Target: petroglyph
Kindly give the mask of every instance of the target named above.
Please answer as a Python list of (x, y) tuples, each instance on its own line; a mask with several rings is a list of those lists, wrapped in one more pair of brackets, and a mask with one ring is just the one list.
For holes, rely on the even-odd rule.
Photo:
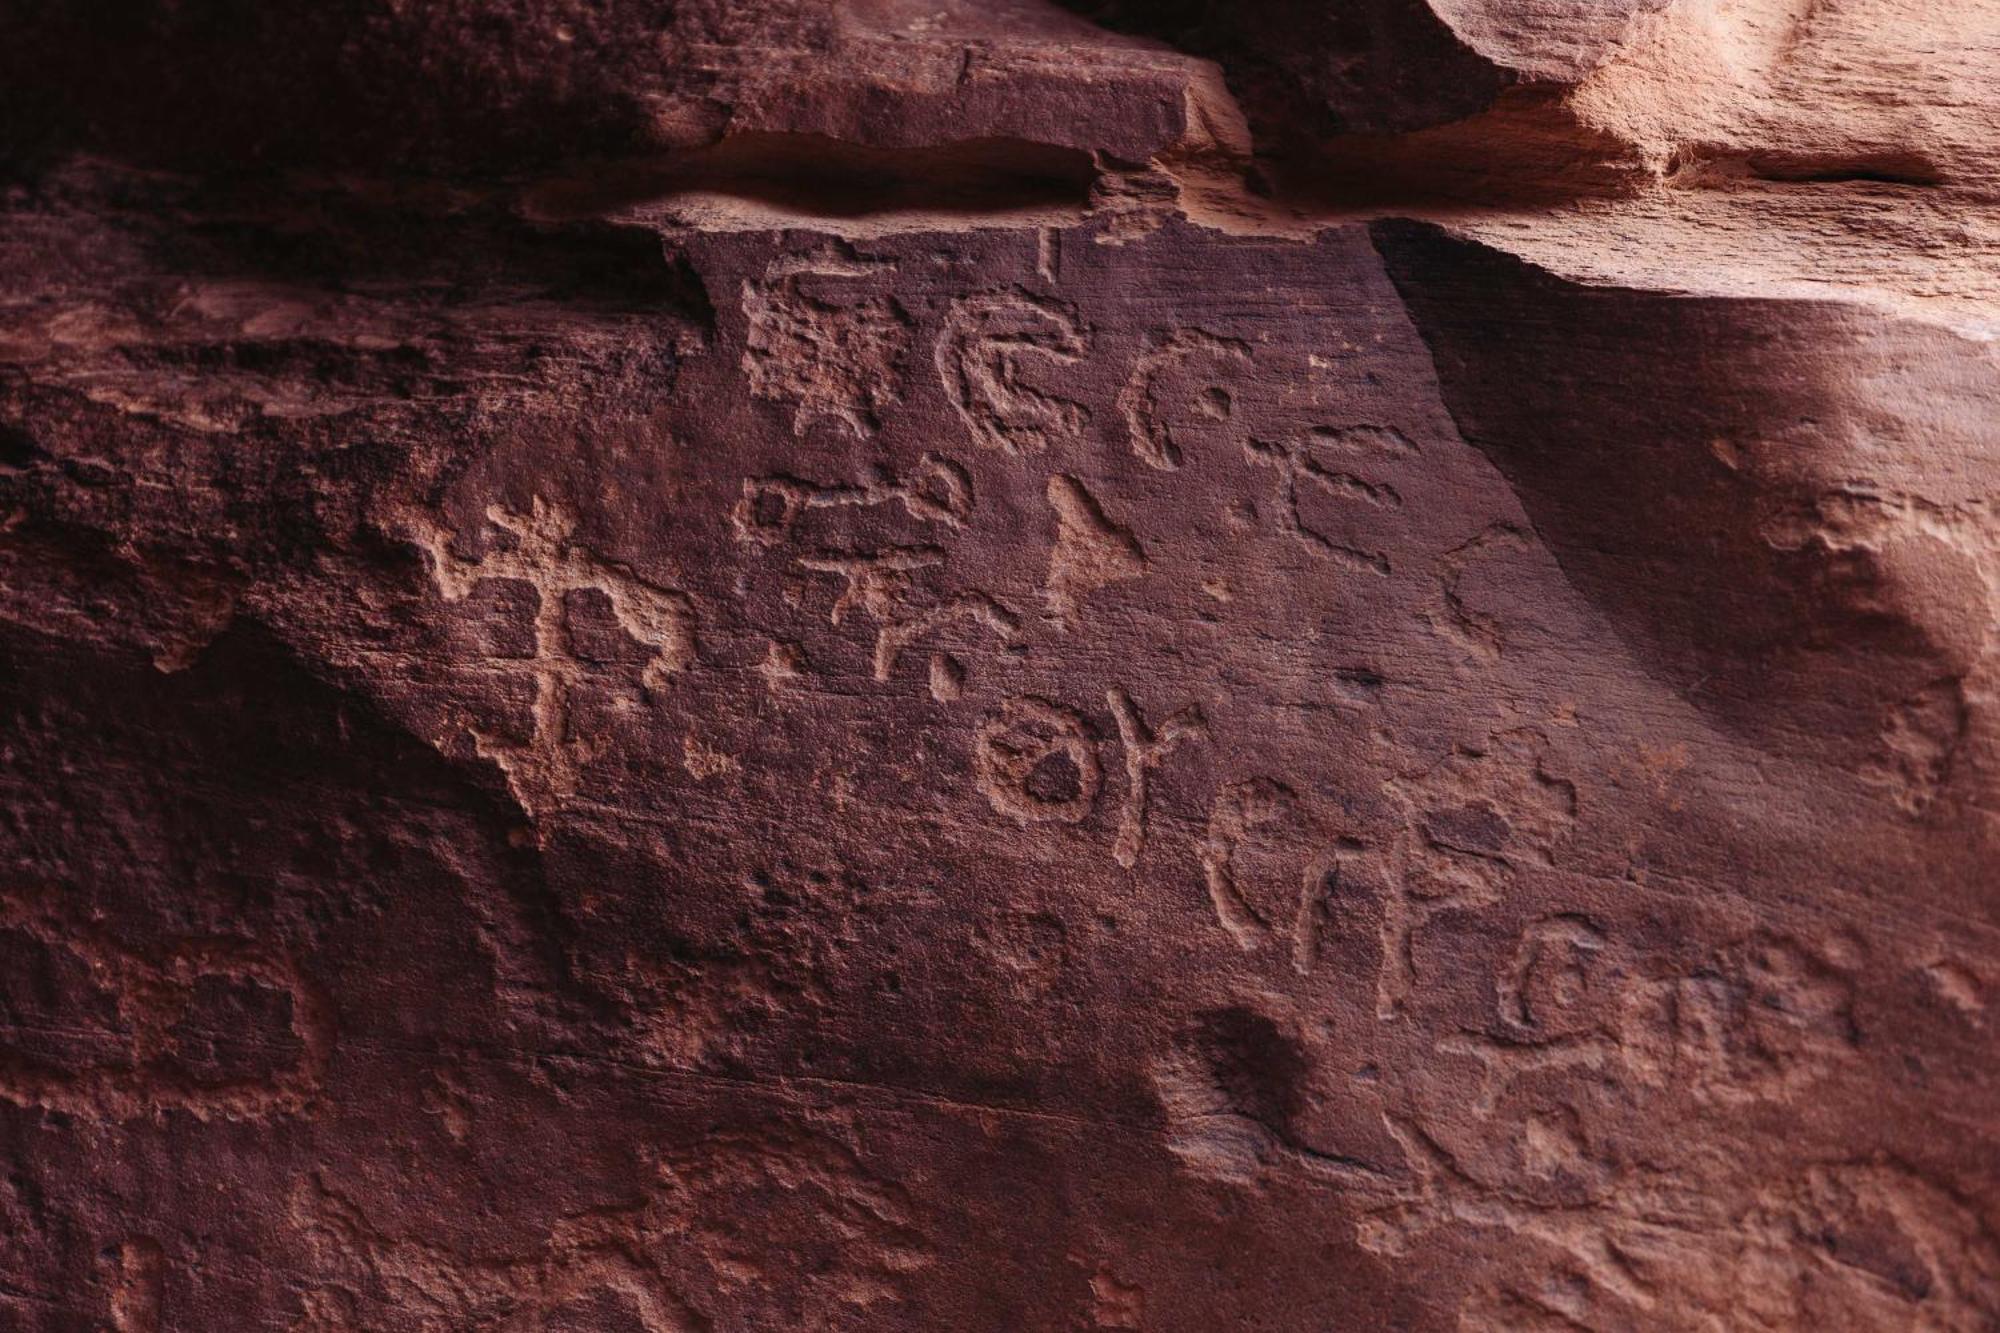
[(1965, 737), (1970, 716), (1962, 682), (1954, 679), (1933, 682), (1900, 702), (1889, 713), (1883, 728), (1881, 755), (1862, 769), (1863, 780), (1888, 790), (1898, 805), (1911, 816), (1921, 816), (1929, 809), (1948, 782), (1955, 757)]
[(468, 1254), (429, 1239), (387, 1231), (322, 1172), (301, 1180), (291, 1193), (290, 1215), (314, 1263), (307, 1298), (314, 1333), (362, 1333), (351, 1312), (361, 1304), (394, 1309), (410, 1326), (428, 1331), (633, 1327), (649, 1333), (696, 1333), (719, 1326), (707, 1311), (718, 1306), (744, 1315), (756, 1327), (838, 1327), (865, 1311), (883, 1312), (901, 1302), (907, 1277), (933, 1262), (904, 1191), (869, 1172), (852, 1142), (851, 1130), (834, 1117), (814, 1128), (771, 1122), (717, 1127), (696, 1141), (659, 1151), (629, 1200), (585, 1208), (559, 1218), (539, 1241)]
[(162, 1333), (165, 1271), (165, 1257), (159, 1244), (147, 1236), (123, 1241), (109, 1257), (111, 1265), (109, 1311), (113, 1333)]
[(1500, 552), (1529, 550), (1529, 541), (1519, 530), (1508, 524), (1494, 524), (1447, 553), (1438, 564), (1441, 606), (1427, 617), (1433, 625), (1479, 659), (1488, 662), (1499, 660), (1506, 644), (1503, 628), (1498, 619), (1473, 607), (1462, 586), (1469, 567)]
[(772, 640), (767, 643), (765, 658), (755, 667), (771, 694), (779, 693), (797, 681), (806, 673), (807, 661), (803, 648), (795, 643)]
[(1412, 941), (1424, 925), (1441, 914), (1492, 906), (1521, 869), (1548, 868), (1572, 830), (1578, 809), (1574, 785), (1548, 772), (1543, 757), (1545, 742), (1536, 732), (1518, 731), (1498, 734), (1482, 749), (1460, 748), (1427, 774), (1393, 780), (1388, 787), (1405, 805), (1405, 828), (1396, 857), (1395, 891), (1390, 895), (1383, 918), (1383, 961), (1378, 987), (1378, 1016), (1387, 1019), (1398, 1017), (1415, 983)]
[[(1253, 952), (1282, 937), (1289, 940), (1291, 966), (1304, 975), (1316, 964), (1328, 895), (1339, 888), (1364, 848), (1354, 838), (1327, 837), (1310, 817), (1303, 801), (1288, 785), (1263, 776), (1224, 786), (1213, 803), (1200, 851), (1204, 882), (1218, 922), (1245, 952)], [(1275, 903), (1266, 898), (1262, 904), (1247, 890), (1253, 880), (1296, 886), (1295, 894)], [(1289, 917), (1281, 933), (1276, 924), (1281, 914)]]
[[(2000, 1243), (1972, 1211), (1938, 1186), (1894, 1162), (1843, 1162), (1808, 1165), (1776, 1180), (1745, 1179), (1733, 1162), (1710, 1159), (1694, 1171), (1634, 1173), (1600, 1200), (1577, 1206), (1547, 1206), (1481, 1184), (1419, 1127), (1392, 1116), (1387, 1125), (1405, 1152), (1415, 1183), (1393, 1204), (1372, 1210), (1356, 1228), (1362, 1248), (1388, 1256), (1403, 1255), (1425, 1233), (1447, 1225), (1499, 1232), (1520, 1244), (1505, 1276), (1472, 1291), (1461, 1314), (1468, 1326), (1589, 1329), (1835, 1326), (1880, 1333), (1909, 1328), (1964, 1333), (1990, 1328), (2000, 1312)], [(1491, 1325), (1477, 1322), (1498, 1317), (1517, 1321)]]
[(1086, 595), (1110, 583), (1141, 577), (1148, 565), (1140, 545), (1129, 530), (1112, 522), (1081, 482), (1061, 474), (1050, 477), (1045, 494), (1057, 517), (1057, 532), (1045, 582), (1045, 595), (1052, 612), (1067, 629), (1076, 627)]
[(946, 553), (935, 547), (896, 547), (858, 555), (825, 555), (799, 558), (799, 565), (815, 572), (840, 574), (847, 582), (830, 611), (831, 624), (841, 625), (849, 612), (857, 610), (878, 625), (873, 660), (873, 679), (888, 682), (904, 650), (944, 626), (958, 620), (985, 629), (1004, 643), (1012, 641), (1019, 628), (1019, 617), (984, 592), (970, 591), (922, 602), (910, 576), (913, 572), (943, 565)]
[(977, 726), (974, 745), (975, 781), (996, 811), (1023, 824), (1042, 822), (1078, 823), (1091, 814), (1103, 779), (1097, 746), (1079, 713), (1030, 695), (1008, 699)]
[(625, 568), (600, 558), (573, 540), (577, 521), (567, 510), (535, 498), (525, 514), (490, 505), (485, 516), (501, 536), (479, 560), (464, 560), (452, 553), (448, 536), (425, 514), (407, 515), (406, 532), (429, 556), (434, 581), (447, 603), (464, 601), (482, 581), (507, 580), (525, 584), (535, 592), (534, 652), (523, 668), (534, 685), (530, 738), (522, 745), (474, 731), (476, 749), (500, 767), (516, 799), (530, 816), (557, 807), (577, 790), (581, 769), (595, 753), (594, 744), (571, 728), (572, 693), (590, 674), (569, 642), (567, 599), (573, 593), (596, 592), (606, 599), (619, 626), (635, 642), (654, 650), (640, 672), (641, 687), (655, 692), (695, 661), (695, 611), (687, 595), (655, 586)]
[(909, 477), (901, 480), (881, 468), (853, 484), (819, 484), (781, 475), (745, 480), (741, 498), (730, 514), (738, 537), (765, 546), (775, 546), (789, 537), (808, 510), (847, 507), (862, 508), (897, 502), (914, 519), (959, 528), (973, 509), (972, 477), (955, 462), (936, 454), (925, 454)]
[(1699, 967), (1637, 988), (1628, 1001), (1622, 1031), (1623, 1058), (1638, 1077), (1656, 1088), (1685, 1090), (1698, 1100), (1726, 1105), (1789, 1098), (1823, 1077), (1855, 1048), (1854, 983), (1840, 968), (1798, 942), (1768, 933), (1713, 952)]
[[(143, 957), (119, 943), (97, 924), (66, 911), (53, 891), (32, 896), (0, 894), (0, 935), (14, 934), (38, 946), (50, 977), (70, 979), (55, 983), (64, 1013), (105, 1012), (116, 1020), (108, 1031), (42, 1034), (79, 1038), (76, 1058), (59, 1062), (18, 1048), (0, 1052), (0, 1099), (23, 1107), (40, 1107), (95, 1121), (120, 1122), (170, 1111), (184, 1111), (201, 1120), (262, 1120), (305, 1112), (319, 1095), (336, 1039), (331, 1013), (319, 991), (283, 953), (225, 938), (183, 938), (164, 941), (157, 957)], [(268, 1029), (259, 1033), (218, 1026), (245, 1022), (244, 1009)]]
[(1208, 739), (1206, 720), (1198, 706), (1185, 707), (1165, 720), (1156, 731), (1149, 727), (1127, 691), (1115, 688), (1107, 692), (1107, 703), (1115, 719), (1122, 745), (1127, 779), (1127, 789), (1114, 846), (1114, 857), (1120, 865), (1128, 869), (1135, 867), (1143, 850), (1147, 833), (1149, 773), (1163, 762), (1171, 751), (1187, 741)]
[(1630, 953), (1581, 916), (1559, 915), (1528, 923), (1495, 980), (1495, 1035), (1456, 1033), (1439, 1039), (1438, 1050), (1475, 1057), (1482, 1065), (1482, 1086), (1474, 1109), (1489, 1117), (1512, 1082), (1525, 1075), (1555, 1069), (1588, 1069), (1613, 1078), (1629, 1091), (1728, 1105), (1795, 1096), (1854, 1049), (1853, 983), (1841, 969), (1798, 942), (1766, 933), (1715, 949), (1664, 974), (1642, 970)]
[(1083, 330), (1074, 316), (1056, 302), (1018, 292), (974, 295), (954, 300), (936, 347), (936, 364), (944, 391), (976, 443), (1009, 455), (1032, 455), (1077, 439), (1089, 414), (1083, 406), (1034, 384), (1030, 365), (1065, 366), (1079, 362), (1087, 350)]
[[(1191, 328), (1154, 336), (1135, 362), (1131, 376), (1119, 394), (1118, 407), (1126, 423), (1132, 452), (1154, 469), (1171, 470), (1181, 467), (1185, 455), (1169, 416), (1169, 404), (1164, 401), (1166, 386), (1204, 360), (1247, 367), (1251, 360), (1249, 343)], [(1213, 384), (1190, 398), (1194, 411), (1214, 424), (1229, 420), (1235, 403), (1227, 390)]]
[[(1386, 576), (1389, 572), (1388, 555), (1343, 530), (1351, 523), (1340, 516), (1401, 509), (1401, 495), (1389, 483), (1366, 480), (1359, 472), (1383, 461), (1411, 457), (1415, 451), (1398, 432), (1381, 427), (1360, 426), (1340, 428), (1316, 428), (1305, 442), (1279, 443), (1245, 440), (1245, 453), (1252, 461), (1277, 471), (1277, 510), (1281, 529), (1308, 549), (1347, 569)], [(1324, 517), (1307, 511), (1308, 492), (1332, 505), (1338, 514)], [(1321, 461), (1322, 456), (1340, 459), (1339, 467)], [(1328, 530), (1339, 521), (1343, 531)]]
[[(338, 1272), (345, 1282), (365, 1282), (399, 1310), (420, 1320), (418, 1327), (540, 1330), (548, 1318), (592, 1296), (619, 1297), (644, 1333), (692, 1333), (709, 1325), (684, 1304), (643, 1246), (659, 1223), (649, 1206), (604, 1209), (559, 1221), (539, 1253), (469, 1258), (426, 1240), (385, 1235), (372, 1224), (365, 1210), (316, 1177), (301, 1184), (293, 1196), (293, 1215), (322, 1269)], [(321, 1301), (322, 1327), (360, 1333), (362, 1325), (351, 1324), (336, 1310), (347, 1302)]]
[(881, 410), (900, 399), (901, 368), (912, 335), (910, 319), (891, 296), (870, 290), (869, 280), (891, 270), (890, 265), (825, 253), (783, 257), (771, 263), (760, 282), (743, 284), (741, 298), (748, 329), (742, 363), (753, 395), (796, 404), (792, 428), (801, 434), (816, 418), (831, 418), (859, 437), (878, 428)]
[(1252, 907), (1239, 886), (1234, 861), (1238, 848), (1260, 828), (1286, 816), (1296, 806), (1297, 798), (1290, 788), (1272, 779), (1260, 777), (1226, 786), (1218, 795), (1212, 808), (1200, 855), (1206, 887), (1218, 921), (1246, 953), (1265, 943), (1271, 931), (1262, 914)]

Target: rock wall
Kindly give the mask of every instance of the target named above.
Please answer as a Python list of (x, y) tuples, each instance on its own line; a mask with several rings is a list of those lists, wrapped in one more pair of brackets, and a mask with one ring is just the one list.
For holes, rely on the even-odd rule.
[(86, 7), (0, 2), (0, 1326), (21, 1330), (449, 1330), (1992, 1329), (2000, 1326), (2000, 511), (2000, 2), (1895, 0), (1284, 0), (1263, 4), (914, 0), (326, 0), (311, 6), (144, 0)]

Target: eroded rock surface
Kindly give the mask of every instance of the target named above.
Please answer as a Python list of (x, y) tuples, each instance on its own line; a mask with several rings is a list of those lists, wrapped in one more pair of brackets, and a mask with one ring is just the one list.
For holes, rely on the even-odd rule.
[(2000, 1328), (2000, 619), (2000, 228), (1994, 223), (2000, 10), (1882, 0), (1285, 3), (329, 3), (302, 9), (146, 0), (90, 11), (0, 4), (0, 102), (9, 120), (0, 253), (0, 1326), (27, 1330), (1520, 1329)]

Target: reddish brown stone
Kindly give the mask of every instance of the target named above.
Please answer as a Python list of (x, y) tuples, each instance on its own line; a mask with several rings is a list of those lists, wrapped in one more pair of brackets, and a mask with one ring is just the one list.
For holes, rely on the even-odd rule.
[(29, 1330), (1772, 1329), (1984, 1330), (2000, 1324), (2000, 1099), (1995, 1064), (2000, 529), (1992, 92), (1976, 21), (1899, 6), (1394, 0), (1345, 6), (538, 3), (281, 7), (137, 0), (97, 16), (12, 3), (0, 101), (12, 120), (0, 260), (0, 1327)]

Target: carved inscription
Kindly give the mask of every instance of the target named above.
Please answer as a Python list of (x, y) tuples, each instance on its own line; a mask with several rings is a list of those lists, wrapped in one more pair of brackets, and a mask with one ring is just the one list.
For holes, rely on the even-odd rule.
[(830, 418), (858, 436), (876, 429), (882, 409), (900, 398), (900, 368), (911, 338), (911, 321), (892, 296), (870, 291), (868, 281), (893, 266), (826, 253), (783, 257), (769, 265), (761, 282), (743, 284), (741, 298), (748, 329), (742, 361), (753, 395), (795, 404), (793, 428), (801, 432), (817, 418)]
[(1727, 1105), (1790, 1097), (1827, 1073), (1855, 1047), (1852, 982), (1833, 962), (1794, 940), (1764, 933), (1709, 952), (1690, 966), (1648, 975), (1624, 949), (1581, 916), (1562, 914), (1529, 923), (1495, 978), (1496, 1014), (1491, 1034), (1458, 1033), (1440, 1039), (1438, 1050), (1473, 1057), (1483, 1068), (1476, 1108), (1491, 1116), (1509, 1087), (1527, 1074), (1565, 1068), (1599, 1070), (1627, 1088)]
[(1103, 777), (1096, 744), (1079, 713), (1032, 696), (1009, 699), (981, 721), (974, 738), (975, 780), (996, 811), (1024, 824), (1040, 822), (1079, 823), (1091, 814)]
[[(1246, 954), (1277, 942), (1286, 945), (1294, 972), (1308, 975), (1318, 961), (1329, 896), (1347, 887), (1368, 850), (1358, 838), (1326, 835), (1305, 802), (1290, 786), (1267, 777), (1257, 777), (1227, 785), (1215, 797), (1199, 852), (1203, 878), (1217, 921)], [(1252, 880), (1286, 887), (1283, 895), (1251, 891)]]
[[(1273, 927), (1270, 910), (1257, 906), (1244, 890), (1242, 862), (1245, 853), (1256, 846), (1267, 831), (1299, 826), (1302, 820), (1302, 802), (1290, 787), (1269, 778), (1259, 777), (1226, 786), (1215, 799), (1200, 852), (1204, 881), (1219, 922), (1245, 952), (1256, 950), (1272, 939)], [(1321, 875), (1310, 865), (1303, 869), (1295, 913), (1287, 925), (1294, 941), (1294, 956), (1302, 971), (1309, 966), (1314, 947), (1303, 942), (1314, 925), (1315, 903)]]
[(160, 1244), (148, 1237), (138, 1237), (123, 1241), (107, 1259), (111, 1269), (109, 1310), (113, 1333), (161, 1333), (166, 1263)]
[(957, 528), (969, 517), (973, 506), (972, 479), (961, 466), (937, 454), (926, 454), (907, 480), (879, 471), (853, 484), (818, 484), (783, 475), (745, 480), (742, 497), (730, 514), (739, 538), (773, 547), (788, 539), (808, 510), (847, 507), (869, 507), (896, 502), (913, 518)]
[[(837, 627), (857, 613), (877, 625), (871, 672), (877, 681), (889, 681), (904, 651), (929, 635), (956, 622), (984, 629), (1004, 643), (1012, 643), (1021, 626), (1017, 615), (997, 599), (977, 589), (943, 596), (920, 586), (914, 576), (921, 571), (942, 569), (948, 559), (944, 547), (926, 544), (853, 552), (823, 552), (795, 557), (803, 569), (840, 576), (846, 584), (831, 606), (830, 621)], [(880, 468), (853, 484), (820, 484), (782, 475), (748, 479), (731, 518), (740, 539), (773, 548), (792, 538), (805, 515), (814, 510), (899, 504), (911, 518), (956, 531), (971, 517), (974, 501), (971, 477), (962, 466), (937, 454), (926, 454), (912, 472), (902, 479)], [(964, 667), (942, 654), (931, 661), (931, 689), (941, 700), (955, 696), (964, 683)], [(802, 662), (802, 654), (794, 654), (793, 668)]]
[(1635, 989), (1625, 1006), (1621, 1042), (1626, 1060), (1636, 1075), (1655, 1087), (1687, 1089), (1697, 1100), (1728, 1105), (1790, 1097), (1829, 1073), (1836, 1062), (1851, 1054), (1857, 1039), (1853, 1016), (1853, 984), (1840, 968), (1817, 951), (1780, 936), (1763, 934), (1713, 953), (1699, 966)]
[(2000, 1243), (1981, 1220), (1948, 1192), (1907, 1167), (1885, 1162), (1843, 1162), (1809, 1166), (1771, 1179), (1744, 1178), (1731, 1167), (1686, 1173), (1638, 1172), (1596, 1201), (1556, 1207), (1482, 1183), (1452, 1154), (1410, 1121), (1391, 1116), (1388, 1127), (1403, 1148), (1415, 1182), (1398, 1202), (1375, 1210), (1356, 1228), (1360, 1245), (1378, 1254), (1404, 1255), (1423, 1234), (1453, 1224), (1504, 1233), (1522, 1244), (1501, 1276), (1470, 1293), (1461, 1311), (1462, 1327), (1613, 1328), (1804, 1327), (1810, 1314), (1837, 1312), (1841, 1328), (1881, 1333), (1917, 1328), (1972, 1333), (2000, 1319)]
[(1401, 496), (1390, 483), (1365, 479), (1364, 473), (1383, 461), (1411, 457), (1415, 451), (1399, 433), (1379, 426), (1316, 428), (1306, 440), (1280, 443), (1246, 440), (1244, 448), (1251, 461), (1276, 471), (1280, 528), (1309, 550), (1345, 568), (1382, 576), (1389, 573), (1388, 555), (1354, 531), (1357, 517), (1401, 509)]
[(446, 602), (464, 601), (482, 581), (507, 580), (525, 584), (535, 592), (534, 651), (523, 667), (534, 684), (529, 741), (519, 745), (474, 731), (478, 752), (499, 765), (515, 797), (530, 815), (555, 807), (576, 791), (581, 769), (595, 751), (590, 741), (571, 729), (572, 692), (588, 673), (569, 642), (567, 598), (577, 592), (602, 594), (621, 628), (634, 642), (653, 649), (639, 676), (643, 688), (656, 691), (695, 661), (695, 611), (686, 594), (656, 586), (583, 548), (574, 538), (576, 520), (566, 510), (536, 498), (526, 514), (492, 505), (485, 514), (500, 538), (479, 560), (464, 560), (452, 552), (448, 536), (425, 515), (412, 515), (407, 531), (429, 557), (436, 585)]
[[(1483, 749), (1458, 751), (1427, 773), (1388, 784), (1403, 806), (1400, 828), (1378, 839), (1325, 831), (1310, 804), (1285, 783), (1261, 776), (1228, 784), (1216, 795), (1200, 850), (1202, 877), (1218, 923), (1246, 953), (1286, 938), (1295, 971), (1309, 973), (1317, 960), (1329, 899), (1346, 888), (1366, 886), (1367, 896), (1382, 898), (1377, 1013), (1383, 1019), (1399, 1018), (1417, 980), (1412, 945), (1422, 927), (1441, 913), (1491, 906), (1521, 869), (1548, 867), (1575, 820), (1573, 785), (1546, 772), (1539, 734), (1518, 731), (1497, 736)], [(1296, 885), (1296, 896), (1281, 901), (1268, 888), (1283, 881)]]
[(937, 547), (891, 548), (866, 554), (799, 557), (799, 565), (811, 571), (841, 575), (847, 584), (830, 611), (831, 624), (839, 626), (850, 611), (859, 611), (878, 625), (873, 660), (873, 677), (882, 683), (890, 680), (903, 650), (951, 622), (962, 622), (986, 629), (1003, 643), (1012, 641), (1019, 628), (1018, 616), (984, 592), (967, 592), (930, 600), (923, 600), (909, 576), (915, 571), (942, 566), (946, 554)]
[[(52, 1061), (19, 1048), (0, 1051), (0, 1099), (94, 1120), (122, 1121), (166, 1111), (183, 1111), (203, 1120), (260, 1120), (304, 1111), (319, 1093), (336, 1040), (331, 1014), (318, 990), (285, 955), (235, 939), (187, 938), (165, 942), (155, 956), (139, 956), (91, 922), (66, 912), (55, 895), (0, 894), (0, 937), (27, 942), (67, 1013), (104, 1012), (108, 1029), (87, 1035), (76, 1058)], [(264, 1031), (235, 1030), (248, 1020)]]
[(1459, 749), (1427, 773), (1393, 781), (1390, 788), (1405, 804), (1405, 830), (1399, 840), (1395, 881), (1383, 919), (1383, 962), (1378, 985), (1378, 1014), (1385, 1019), (1399, 1016), (1416, 982), (1412, 940), (1425, 924), (1443, 913), (1491, 906), (1523, 868), (1547, 868), (1573, 828), (1577, 805), (1574, 785), (1548, 772), (1543, 755), (1545, 744), (1536, 732), (1501, 733), (1480, 749)]
[(1467, 597), (1463, 584), (1469, 570), (1494, 553), (1527, 550), (1530, 542), (1519, 530), (1508, 524), (1493, 524), (1448, 553), (1441, 559), (1438, 570), (1441, 610), (1428, 617), (1435, 626), (1483, 661), (1498, 661), (1506, 645), (1502, 625), (1496, 617), (1478, 610)]
[[(974, 740), (975, 779), (997, 812), (1023, 823), (1080, 823), (1093, 812), (1104, 774), (1099, 744), (1080, 713), (1045, 699), (1024, 696), (1008, 699), (981, 722)], [(1207, 725), (1199, 707), (1191, 705), (1178, 711), (1153, 730), (1127, 692), (1116, 687), (1106, 694), (1124, 758), (1126, 788), (1113, 847), (1114, 860), (1128, 869), (1137, 865), (1147, 838), (1150, 776), (1174, 750), (1189, 742), (1208, 739)]]
[(1107, 692), (1107, 703), (1115, 719), (1125, 758), (1127, 791), (1114, 848), (1114, 858), (1127, 869), (1135, 867), (1143, 850), (1147, 828), (1149, 775), (1175, 748), (1188, 741), (1209, 738), (1206, 720), (1198, 706), (1188, 706), (1166, 719), (1156, 732), (1148, 726), (1127, 691), (1115, 688)]
[(1049, 479), (1045, 494), (1057, 517), (1058, 529), (1049, 564), (1045, 590), (1050, 609), (1067, 629), (1076, 627), (1086, 595), (1112, 582), (1137, 578), (1145, 572), (1147, 563), (1141, 547), (1130, 531), (1112, 522), (1082, 483), (1070, 476), (1056, 475)]
[[(1192, 328), (1154, 336), (1135, 362), (1133, 371), (1117, 400), (1134, 454), (1154, 469), (1171, 470), (1181, 467), (1184, 453), (1169, 415), (1168, 388), (1177, 379), (1188, 378), (1187, 371), (1203, 362), (1248, 366), (1251, 359), (1248, 343)], [(1230, 393), (1218, 385), (1210, 385), (1192, 396), (1193, 411), (1213, 424), (1231, 418), (1234, 406)]]
[(1031, 366), (1059, 367), (1076, 364), (1087, 350), (1083, 330), (1074, 315), (1055, 302), (1017, 291), (960, 298), (952, 304), (934, 354), (943, 389), (975, 442), (1008, 455), (1031, 455), (1077, 440), (1088, 414), (1083, 406), (1037, 384)]

